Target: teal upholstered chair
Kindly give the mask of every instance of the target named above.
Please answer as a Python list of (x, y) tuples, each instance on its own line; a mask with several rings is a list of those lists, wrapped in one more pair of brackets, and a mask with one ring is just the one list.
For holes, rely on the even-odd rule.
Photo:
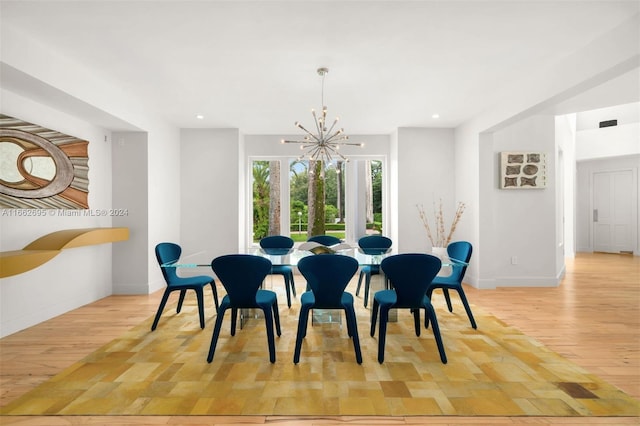
[(358, 263), (355, 258), (334, 254), (321, 254), (302, 258), (298, 263), (298, 269), (307, 281), (307, 286), (310, 290), (301, 295), (301, 304), (294, 355), (294, 363), (299, 363), (302, 342), (306, 335), (309, 313), (311, 309), (341, 309), (345, 311), (348, 335), (352, 338), (357, 362), (362, 364), (362, 359), (352, 294), (344, 291), (350, 280), (355, 274), (358, 268)]
[[(434, 289), (442, 289), (447, 305), (449, 312), (453, 311), (449, 293), (449, 289), (457, 291), (462, 302), (472, 327), (477, 330), (477, 325), (474, 318), (462, 285), (462, 281), (466, 272), (467, 267), (472, 255), (472, 247), (471, 243), (464, 241), (450, 243), (447, 247), (447, 253), (453, 263), (451, 276), (445, 277), (436, 277), (427, 288), (427, 296), (431, 299)], [(456, 263), (456, 260), (462, 262)]]
[[(289, 253), (294, 245), (294, 241), (290, 237), (278, 235), (274, 236), (268, 236), (261, 239), (259, 243), (261, 247), (267, 254), (274, 255), (285, 255)], [(282, 275), (284, 279), (288, 307), (291, 308), (291, 292), (295, 298), (296, 293), (293, 270), (292, 266), (284, 265), (272, 265), (271, 275)]]
[[(390, 248), (392, 244), (392, 240), (384, 236), (378, 235), (370, 235), (360, 238), (358, 241), (358, 245), (362, 251), (364, 253), (368, 255), (379, 255), (387, 252)], [(378, 275), (380, 271), (379, 265), (366, 265), (361, 268), (355, 295), (358, 296), (360, 291), (361, 285), (363, 278), (365, 283), (364, 292), (364, 306), (367, 307), (369, 295), (370, 284), (372, 275)]]
[(181, 255), (182, 251), (181, 247), (177, 244), (169, 242), (164, 242), (156, 245), (155, 250), (155, 254), (167, 286), (164, 293), (152, 325), (151, 330), (155, 330), (170, 295), (173, 291), (180, 291), (176, 313), (180, 313), (187, 290), (192, 290), (196, 293), (199, 312), (200, 324), (201, 328), (205, 327), (204, 312), (205, 314), (204, 304), (203, 287), (210, 285), (213, 293), (214, 301), (217, 311), (218, 307), (218, 297), (214, 278), (208, 275), (204, 275), (189, 277), (179, 277), (175, 267), (162, 267), (165, 265), (177, 262)]
[(377, 318), (379, 313), (380, 318), (378, 342), (378, 361), (383, 364), (385, 349), (387, 324), (390, 309), (409, 308), (414, 316), (414, 324), (416, 336), (420, 336), (421, 327), (420, 316), (420, 310), (425, 309), (425, 326), (428, 326), (430, 320), (442, 363), (447, 363), (446, 353), (443, 345), (434, 308), (426, 294), (427, 288), (442, 266), (440, 259), (434, 256), (420, 253), (410, 253), (390, 256), (382, 260), (380, 267), (392, 283), (393, 289), (379, 291), (375, 293), (373, 302), (370, 335), (374, 337)]
[(311, 237), (306, 241), (316, 242), (323, 245), (328, 246), (336, 245), (341, 243), (340, 239), (334, 236), (328, 235), (316, 235)]
[(255, 308), (263, 311), (267, 335), (267, 339), (270, 361), (274, 364), (276, 357), (274, 333), (273, 329), (275, 324), (277, 335), (281, 335), (280, 323), (276, 293), (272, 291), (259, 289), (262, 283), (271, 270), (272, 264), (268, 259), (258, 256), (243, 254), (232, 254), (220, 256), (214, 259), (211, 264), (212, 269), (221, 282), (227, 292), (221, 301), (215, 324), (207, 360), (210, 364), (213, 359), (222, 324), (226, 310), (232, 309), (231, 326), (231, 336), (235, 335), (238, 310)]

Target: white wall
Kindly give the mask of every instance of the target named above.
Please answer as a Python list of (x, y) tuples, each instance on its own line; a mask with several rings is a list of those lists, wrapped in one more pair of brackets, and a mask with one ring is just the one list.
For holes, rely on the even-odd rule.
[[(397, 191), (398, 207), (398, 230), (397, 247), (400, 252), (430, 252), (431, 245), (418, 214), (417, 205), (422, 203), (428, 215), (433, 220), (433, 203), (439, 204), (440, 199), (442, 199), (446, 223), (450, 224), (458, 201), (468, 203), (468, 200), (458, 199), (455, 191), (454, 134), (452, 129), (400, 128), (397, 133), (397, 188), (391, 189)], [(457, 231), (453, 239), (461, 239), (461, 234)], [(463, 216), (462, 221), (468, 220), (468, 216)]]
[[(592, 110), (582, 111), (576, 114), (576, 130), (579, 131), (599, 129), (599, 123), (605, 121), (616, 120), (618, 126), (624, 126), (630, 124), (637, 124), (640, 120), (640, 102), (634, 102), (632, 103), (626, 103)], [(635, 76), (637, 80), (638, 74), (636, 69)], [(632, 88), (627, 88), (632, 90)]]
[[(599, 158), (640, 154), (640, 102), (576, 113), (576, 161)], [(599, 128), (599, 122), (614, 119), (618, 120), (617, 126)]]
[[(482, 260), (482, 272), (486, 275), (478, 281), (479, 288), (490, 288), (502, 286), (554, 286), (558, 284), (558, 273), (556, 253), (556, 227), (555, 140), (555, 120), (553, 115), (539, 115), (522, 120), (495, 132), (482, 145), (483, 156), (481, 160), (480, 172), (483, 177), (483, 184), (481, 188), (481, 222), (480, 239), (487, 244), (483, 248), (489, 250)], [(538, 151), (546, 154), (547, 187), (538, 189), (500, 189), (499, 180), (500, 153), (504, 151)]]
[(635, 123), (618, 126), (595, 129), (578, 131), (576, 137), (576, 159), (580, 161), (595, 158), (607, 157), (623, 155), (630, 155), (640, 153), (640, 123)]
[(147, 196), (148, 192), (148, 164), (147, 160), (148, 142), (148, 134), (144, 132), (113, 132), (112, 154), (113, 158), (112, 165), (114, 171), (113, 178), (113, 208), (126, 211), (126, 216), (113, 217), (113, 226), (124, 226), (129, 228), (130, 237), (126, 244), (115, 245), (113, 251), (113, 294), (140, 294), (149, 293), (149, 283), (148, 269), (142, 265), (146, 265), (148, 261), (148, 234), (149, 200)]
[(557, 202), (560, 207), (556, 216), (556, 224), (557, 234), (563, 247), (562, 253), (564, 257), (575, 257), (575, 222), (576, 182), (575, 140), (576, 116), (574, 113), (561, 116), (556, 116), (555, 120), (556, 140), (558, 155), (556, 164), (558, 171), (557, 179), (558, 191), (558, 197)]
[[(111, 247), (124, 242), (64, 250), (50, 261), (31, 271), (0, 280), (0, 336), (5, 336), (111, 294), (112, 290)], [(95, 209), (112, 207), (111, 182), (111, 137), (110, 132), (48, 107), (34, 102), (10, 92), (2, 90), (2, 113), (89, 141), (89, 207)], [(57, 230), (112, 226), (112, 219), (108, 217), (67, 217), (57, 216), (57, 210), (49, 210), (46, 217), (16, 217), (3, 215), (13, 212), (8, 208), (0, 218), (0, 251), (19, 250), (37, 238)]]
[[(183, 186), (180, 178), (181, 166), (181, 156), (180, 129), (152, 118), (146, 120), (143, 128), (148, 129), (147, 168), (148, 172), (147, 179), (148, 194), (135, 194), (139, 196), (148, 197), (148, 215), (146, 221), (129, 221), (131, 227), (147, 228), (148, 238), (146, 246), (146, 265), (141, 265), (130, 261), (120, 267), (138, 268), (142, 266), (146, 266), (149, 279), (148, 283), (143, 286), (152, 292), (165, 287), (165, 282), (155, 256), (155, 246), (161, 241), (181, 241), (180, 228), (182, 221), (181, 215), (185, 211), (180, 204), (181, 193)], [(128, 193), (134, 189), (126, 185), (118, 189)]]
[(240, 174), (244, 160), (239, 159), (240, 145), (240, 136), (237, 129), (181, 129), (181, 197), (174, 201), (180, 204), (182, 218), (180, 228), (181, 242), (184, 254), (208, 251), (212, 258), (218, 255), (236, 252), (242, 248), (237, 241), (240, 227), (240, 199), (245, 190), (241, 187)]

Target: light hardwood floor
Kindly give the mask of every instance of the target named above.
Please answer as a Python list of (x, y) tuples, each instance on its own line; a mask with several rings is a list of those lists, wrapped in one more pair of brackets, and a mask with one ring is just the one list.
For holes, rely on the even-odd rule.
[[(465, 289), (470, 302), (544, 343), (548, 347), (636, 398), (640, 398), (640, 258), (629, 255), (580, 254), (574, 259), (567, 259), (567, 274), (558, 288), (503, 288), (492, 290)], [(162, 291), (148, 296), (111, 296), (0, 340), (0, 404), (4, 405), (38, 385), (155, 313)], [(217, 417), (145, 416), (64, 416), (48, 417), (42, 416), (22, 417), (0, 416), (0, 424), (13, 425), (129, 424), (136, 425), (220, 425), (235, 424), (310, 425), (353, 424), (381, 425), (423, 424), (436, 425), (528, 425), (640, 424), (639, 418), (459, 417), (287, 417), (271, 416)], [(448, 312), (439, 313), (444, 319)]]

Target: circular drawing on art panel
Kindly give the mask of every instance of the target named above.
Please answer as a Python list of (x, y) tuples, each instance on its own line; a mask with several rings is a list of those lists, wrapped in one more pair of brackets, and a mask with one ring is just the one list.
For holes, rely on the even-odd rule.
[[(6, 184), (0, 186), (0, 193), (16, 197), (31, 198), (31, 199), (49, 197), (63, 192), (73, 181), (74, 174), (73, 166), (68, 156), (57, 146), (48, 140), (35, 134), (12, 129), (1, 129), (0, 134), (0, 139), (7, 141), (17, 140), (21, 140), (37, 146), (46, 152), (51, 158), (55, 165), (56, 173), (53, 179), (47, 184), (36, 189), (29, 189), (27, 190), (11, 187)], [(17, 171), (27, 179), (29, 174), (25, 169), (23, 164), (16, 164)]]

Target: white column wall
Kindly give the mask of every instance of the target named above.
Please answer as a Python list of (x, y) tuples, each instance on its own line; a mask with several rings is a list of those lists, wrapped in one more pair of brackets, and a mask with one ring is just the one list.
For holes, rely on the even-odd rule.
[(238, 129), (181, 129), (181, 197), (174, 200), (181, 207), (181, 223), (180, 228), (181, 242), (184, 254), (207, 251), (213, 256), (237, 252), (240, 248), (238, 238), (240, 226), (241, 206), (240, 198), (244, 191), (240, 178), (243, 160), (239, 158), (240, 148), (240, 135)]
[[(417, 205), (423, 204), (429, 218), (433, 220), (433, 203), (438, 204), (442, 198), (447, 226), (451, 223), (458, 201), (467, 202), (467, 200), (458, 199), (455, 190), (456, 175), (454, 165), (454, 134), (452, 129), (406, 128), (399, 128), (397, 135), (397, 185), (396, 189), (398, 201), (397, 212), (399, 225), (397, 238), (394, 242), (400, 252), (431, 252), (431, 245), (418, 214)], [(461, 234), (456, 232), (454, 239), (461, 239)], [(464, 215), (462, 221), (469, 220)]]
[[(553, 115), (538, 115), (520, 121), (495, 132), (482, 143), (481, 148), (482, 153), (480, 170), (482, 177), (481, 199), (486, 208), (482, 209), (481, 217), (480, 240), (487, 243), (488, 250), (482, 259), (482, 271), (487, 274), (478, 281), (479, 288), (488, 288), (506, 286), (554, 286), (558, 285), (556, 248), (555, 119)], [(504, 151), (537, 151), (546, 153), (547, 187), (538, 189), (500, 189), (499, 180), (500, 153)], [(515, 264), (511, 261), (515, 256)]]
[(113, 207), (117, 209), (123, 209), (127, 211), (127, 216), (113, 217), (113, 226), (122, 226), (130, 228), (130, 236), (126, 244), (120, 244), (114, 245), (113, 254), (113, 294), (142, 294), (150, 292), (148, 269), (136, 265), (146, 265), (148, 256), (148, 243), (149, 229), (148, 225), (149, 209), (149, 198), (139, 195), (148, 193), (148, 165), (147, 161), (148, 141), (148, 134), (144, 132), (113, 132), (112, 143), (113, 170), (118, 170), (113, 175)]
[(560, 227), (559, 232), (563, 232), (562, 240), (564, 257), (575, 257), (575, 242), (576, 238), (575, 221), (576, 186), (575, 182), (576, 174), (575, 146), (576, 120), (575, 114), (567, 114), (569, 115), (556, 116), (555, 122), (556, 136), (556, 142), (558, 146), (558, 150), (563, 152), (560, 159), (563, 163), (563, 174), (562, 178), (558, 177), (558, 186), (563, 188), (561, 192), (563, 196), (561, 201), (564, 211), (558, 211), (557, 222), (557, 226)]

